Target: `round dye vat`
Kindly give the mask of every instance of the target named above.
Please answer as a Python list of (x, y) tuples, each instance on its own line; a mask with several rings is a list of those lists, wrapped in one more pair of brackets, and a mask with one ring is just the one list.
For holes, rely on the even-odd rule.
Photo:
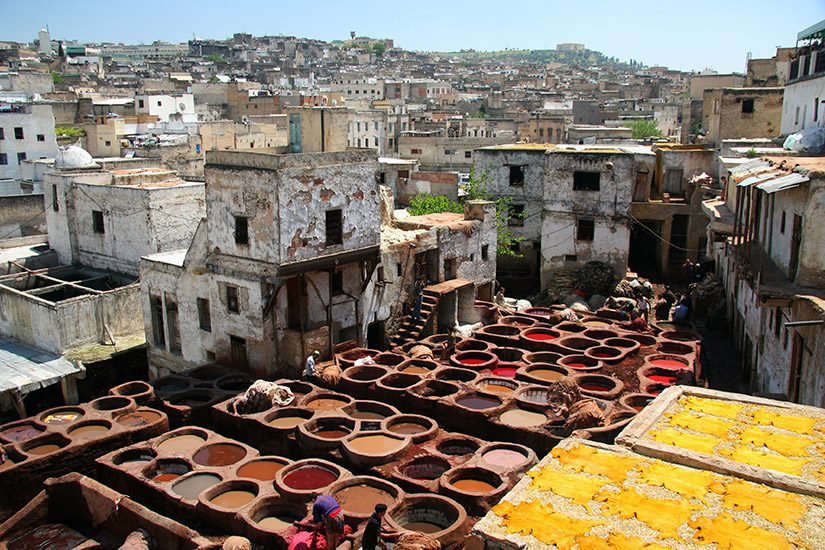
[(89, 425), (80, 426), (69, 431), (69, 435), (76, 437), (92, 438), (97, 437), (109, 431), (109, 427), (103, 424), (87, 424)]
[(539, 426), (547, 422), (547, 418), (544, 414), (520, 409), (513, 409), (503, 413), (498, 419), (503, 423), (515, 427), (534, 427)]
[(224, 443), (219, 443), (206, 446), (200, 449), (193, 455), (192, 460), (198, 464), (206, 466), (214, 466), (219, 467), (226, 466), (237, 463), (246, 456), (247, 450), (239, 445)]
[(588, 326), (595, 327), (602, 327), (611, 326), (611, 323), (605, 321), (593, 320), (589, 320), (591, 321), (586, 321), (584, 324)]
[(41, 444), (26, 450), (26, 453), (31, 454), (39, 455), (43, 455), (51, 453), (61, 449), (61, 447), (55, 444)]
[(315, 490), (329, 485), (339, 478), (335, 473), (325, 468), (317, 466), (306, 466), (295, 470), (286, 475), (283, 479), (284, 484), (291, 488), (301, 490)]
[(556, 340), (559, 336), (549, 332), (533, 331), (531, 332), (525, 332), (523, 335), (524, 338), (535, 341), (549, 341)]
[(216, 506), (229, 509), (236, 509), (241, 507), (253, 500), (257, 495), (251, 491), (239, 490), (231, 490), (222, 493), (210, 500), (211, 503)]
[(181, 474), (169, 473), (165, 473), (157, 476), (153, 478), (154, 481), (159, 482), (166, 482), (174, 480), (182, 476)]
[(323, 429), (312, 432), (317, 436), (326, 439), (336, 439), (344, 437), (352, 432), (346, 429), (338, 428), (329, 428), (327, 429)]
[(414, 522), (410, 522), (401, 524), (401, 528), (402, 527), (407, 530), (414, 531), (426, 534), (436, 533), (444, 528), (434, 523), (419, 521)]
[(608, 392), (614, 388), (605, 384), (593, 383), (586, 383), (584, 384), (579, 384), (579, 387), (584, 390), (588, 391), (603, 392)]
[(41, 434), (43, 430), (31, 425), (26, 424), (13, 427), (3, 430), (0, 434), (1, 435), (8, 440), (16, 442), (22, 442), (33, 438)]
[(406, 463), (400, 470), (403, 475), (413, 479), (430, 480), (435, 480), (440, 478), (442, 474), (450, 468), (450, 463), (441, 458), (430, 456), (422, 456)]
[(577, 369), (584, 369), (589, 367), (589, 366), (583, 363), (575, 362), (571, 363), (566, 363), (565, 365), (572, 368)]
[(483, 454), (482, 457), (484, 461), (491, 465), (498, 466), (504, 468), (514, 468), (522, 465), (528, 460), (522, 453), (509, 449), (494, 449)]
[(401, 372), (408, 374), (417, 374), (422, 375), (426, 374), (430, 372), (430, 370), (420, 366), (412, 365), (401, 369)]
[(295, 521), (299, 521), (300, 518), (296, 518), (286, 514), (276, 514), (264, 517), (257, 521), (257, 525), (264, 529), (275, 532), (281, 532), (291, 527)]
[(476, 395), (471, 395), (456, 400), (456, 403), (467, 408), (475, 410), (484, 410), (494, 408), (502, 403), (498, 400), (493, 398)]
[(58, 411), (45, 415), (41, 419), (44, 423), (52, 425), (58, 425), (71, 423), (81, 416), (82, 416), (82, 412), (72, 411)]
[(543, 369), (539, 368), (528, 371), (528, 374), (536, 378), (550, 382), (554, 382), (559, 380), (566, 375), (562, 372), (550, 369)]
[(401, 423), (392, 424), (388, 429), (392, 432), (400, 434), (408, 435), (420, 433), (427, 431), (427, 427), (417, 423), (411, 422), (399, 422)]
[(488, 361), (481, 359), (469, 358), (465, 358), (460, 360), (460, 364), (461, 363), (465, 365), (472, 365), (470, 366), (479, 365), (484, 363)]
[(183, 434), (168, 438), (157, 445), (157, 449), (162, 452), (172, 454), (178, 454), (191, 452), (203, 444), (206, 439), (202, 436), (194, 434)]
[(172, 491), (177, 494), (186, 499), (192, 500), (196, 500), (199, 494), (210, 487), (214, 486), (221, 481), (221, 477), (215, 474), (203, 473), (198, 473), (192, 475), (177, 482), (172, 487)]
[(348, 404), (345, 400), (333, 398), (320, 398), (309, 402), (306, 406), (311, 409), (316, 410), (328, 410), (340, 408)]
[(658, 383), (665, 385), (673, 385), (678, 381), (678, 377), (665, 375), (659, 375), (654, 374), (650, 375), (646, 375), (647, 378)]
[(116, 421), (120, 424), (129, 427), (139, 427), (153, 424), (161, 419), (162, 415), (160, 413), (153, 411), (146, 410), (142, 411), (137, 411), (120, 416)]
[(405, 442), (404, 440), (394, 438), (381, 434), (359, 436), (348, 442), (349, 446), (354, 450), (360, 453), (371, 455), (384, 455), (396, 452), (404, 446)]
[(492, 374), (496, 376), (508, 378), (515, 378), (517, 368), (503, 367), (499, 367), (492, 370)]
[(273, 460), (257, 460), (246, 464), (240, 467), (237, 471), (237, 477), (251, 478), (263, 481), (271, 481), (275, 479), (277, 472), (281, 470), (286, 464)]
[(685, 362), (680, 361), (672, 359), (656, 359), (649, 361), (649, 364), (660, 367), (671, 369), (685, 369), (687, 366)]
[(307, 419), (299, 416), (283, 416), (272, 419), (267, 423), (274, 427), (286, 429), (290, 429), (302, 424), (307, 421)]
[(475, 479), (468, 478), (452, 481), (451, 485), (457, 489), (464, 492), (486, 494), (496, 489), (496, 487), (489, 483), (481, 480)]
[(479, 388), (484, 391), (496, 393), (507, 394), (511, 393), (515, 390), (510, 387), (505, 385), (488, 382), (481, 385)]
[(368, 411), (359, 411), (357, 410), (349, 414), (349, 416), (355, 419), (360, 420), (382, 420), (387, 417), (380, 413)]
[(362, 515), (370, 515), (374, 510), (376, 504), (383, 504), (389, 506), (393, 505), (395, 501), (394, 497), (386, 491), (377, 487), (366, 485), (355, 485), (343, 489), (337, 492), (333, 495), (339, 503), (344, 511), (347, 512)]

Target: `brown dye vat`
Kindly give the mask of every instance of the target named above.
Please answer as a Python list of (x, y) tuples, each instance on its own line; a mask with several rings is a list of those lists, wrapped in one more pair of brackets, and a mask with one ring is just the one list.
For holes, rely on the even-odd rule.
[(540, 413), (516, 408), (506, 411), (499, 416), (499, 421), (507, 425), (515, 427), (534, 427), (539, 426), (547, 422), (547, 418), (544, 414)]
[(402, 527), (405, 529), (426, 534), (432, 534), (437, 532), (443, 529), (440, 525), (433, 523), (426, 522), (422, 521), (411, 521), (403, 524)]
[(565, 348), (576, 351), (583, 351), (594, 346), (598, 346), (601, 343), (593, 339), (580, 336), (570, 336), (559, 339), (557, 343)]
[(239, 490), (230, 490), (216, 496), (209, 501), (212, 504), (219, 507), (229, 509), (236, 509), (241, 507), (252, 501), (257, 495), (251, 491)]
[(518, 384), (510, 380), (485, 378), (475, 385), (481, 391), (483, 391), (500, 394), (511, 394), (518, 388)]
[(540, 351), (538, 352), (528, 353), (524, 355), (522, 361), (528, 364), (534, 364), (538, 363), (547, 364), (555, 364), (562, 356), (558, 353), (546, 351)]
[(138, 404), (146, 404), (154, 398), (155, 393), (152, 387), (148, 383), (141, 381), (132, 381), (117, 386), (111, 389), (109, 393), (116, 396), (124, 396), (133, 398)]
[(456, 343), (454, 347), (456, 353), (464, 351), (484, 351), (489, 350), (490, 344), (484, 341), (471, 338), (469, 338)]
[(281, 532), (291, 527), (295, 521), (299, 521), (303, 518), (297, 518), (286, 513), (281, 514), (266, 516), (257, 521), (257, 525), (264, 529), (275, 532)]
[(379, 385), (394, 389), (402, 389), (407, 388), (417, 383), (421, 380), (419, 376), (403, 373), (398, 373), (394, 374), (391, 374), (381, 379), (378, 383)]
[(412, 363), (407, 366), (399, 367), (398, 371), (408, 374), (412, 374), (425, 375), (432, 371), (434, 367), (428, 368), (424, 367), (414, 363)]
[(411, 460), (399, 467), (398, 471), (404, 476), (412, 479), (421, 480), (435, 480), (440, 478), (450, 467), (450, 463), (446, 460), (442, 458), (433, 456), (423, 456)]
[(315, 490), (329, 485), (338, 479), (338, 474), (320, 466), (310, 465), (293, 470), (283, 477), (283, 481), (285, 485), (291, 488), (304, 491), (311, 490)]
[(45, 443), (31, 447), (26, 449), (26, 453), (36, 455), (43, 455), (51, 453), (60, 450), (62, 447), (56, 444)]
[(506, 362), (510, 363), (515, 362), (519, 362), (522, 360), (525, 353), (522, 349), (511, 347), (497, 347), (489, 351), (498, 358), (500, 362)]
[(375, 401), (356, 400), (351, 409), (345, 409), (346, 414), (350, 417), (357, 420), (375, 420), (379, 421), (399, 413), (394, 407)]
[(250, 478), (265, 481), (271, 481), (275, 479), (277, 473), (290, 462), (285, 459), (261, 459), (248, 462), (240, 467), (235, 474), (239, 477)]
[(351, 433), (349, 430), (341, 429), (330, 428), (328, 429), (323, 429), (312, 432), (317, 436), (326, 439), (338, 439), (343, 437)]
[(192, 469), (188, 463), (180, 461), (159, 462), (157, 465), (149, 469), (146, 473), (146, 477), (151, 479), (156, 482), (163, 483), (172, 481), (190, 472)]
[(501, 401), (497, 398), (484, 396), (476, 394), (472, 394), (460, 398), (456, 400), (456, 404), (465, 407), (469, 409), (478, 411), (491, 409), (501, 405)]
[(321, 398), (315, 399), (305, 404), (306, 407), (313, 410), (321, 410), (321, 411), (337, 409), (346, 405), (350, 402), (341, 398), (329, 398)]
[(379, 366), (361, 365), (363, 366), (354, 366), (349, 368), (343, 373), (346, 378), (361, 382), (368, 382), (373, 381), (387, 374), (387, 369)]
[(162, 419), (162, 415), (158, 412), (150, 410), (138, 410), (133, 412), (124, 414), (118, 417), (116, 421), (119, 424), (130, 428), (144, 426), (153, 424)]
[(46, 424), (51, 425), (61, 425), (73, 422), (84, 415), (83, 409), (64, 408), (62, 409), (55, 409), (47, 412), (40, 416), (40, 420)]
[(210, 473), (195, 473), (179, 480), (171, 488), (173, 492), (188, 500), (197, 500), (198, 495), (205, 490), (213, 486), (222, 481), (222, 479), (219, 475)]
[(181, 474), (168, 473), (166, 474), (161, 474), (155, 477), (153, 481), (160, 482), (166, 482), (174, 480), (180, 478)]
[(397, 353), (387, 352), (382, 352), (377, 355), (373, 358), (374, 362), (378, 365), (388, 366), (390, 367), (398, 365), (407, 359), (405, 356)]
[(578, 323), (570, 322), (564, 322), (554, 326), (557, 330), (570, 333), (578, 333), (586, 330), (586, 327)]
[(410, 390), (412, 392), (422, 397), (429, 398), (441, 398), (458, 393), (460, 389), (459, 386), (453, 383), (440, 380), (431, 380), (433, 379), (423, 381)]
[(92, 409), (102, 411), (112, 411), (122, 409), (126, 409), (135, 405), (135, 403), (131, 398), (119, 396), (109, 396), (96, 399), (90, 402), (89, 404)]
[(584, 355), (569, 355), (562, 357), (559, 361), (560, 365), (576, 371), (582, 372), (599, 370), (604, 366), (603, 362), (597, 359)]
[(31, 423), (25, 423), (4, 428), (0, 431), (0, 435), (8, 441), (17, 442), (23, 442), (43, 434), (44, 428), (43, 428)]
[(100, 422), (98, 423), (89, 423), (75, 427), (68, 431), (68, 435), (69, 435), (75, 438), (97, 438), (104, 434), (110, 430), (110, 425)]
[(280, 428), (293, 428), (307, 421), (307, 419), (297, 416), (285, 416), (272, 419), (269, 423), (272, 426)]
[(193, 451), (202, 445), (207, 437), (196, 434), (182, 434), (180, 435), (175, 435), (166, 439), (159, 443), (156, 447), (158, 451), (169, 454), (187, 454)]
[(618, 337), (618, 333), (614, 331), (600, 328), (590, 328), (592, 329), (585, 330), (582, 334), (587, 337), (596, 340), (605, 340), (610, 338), (614, 338)]
[(453, 487), (459, 490), (470, 493), (485, 494), (497, 488), (491, 484), (481, 480), (473, 479), (460, 479), (452, 483)]
[(395, 503), (395, 497), (387, 491), (378, 487), (365, 484), (350, 486), (334, 493), (334, 496), (341, 506), (345, 513), (350, 513), (368, 516), (373, 513), (376, 504), (384, 504), (389, 507)]
[(348, 415), (354, 419), (361, 420), (382, 420), (387, 417), (382, 413), (366, 411), (360, 411), (356, 410)]
[(306, 422), (313, 416), (313, 412), (298, 408), (283, 408), (267, 415), (263, 418), (263, 422), (275, 428), (284, 429), (292, 429)]
[(450, 439), (447, 439), (439, 443), (436, 448), (440, 453), (450, 456), (464, 456), (475, 453), (480, 447), (479, 443), (471, 439), (465, 438), (454, 438)]
[(435, 379), (444, 381), (471, 382), (477, 378), (479, 374), (469, 369), (448, 367), (440, 369), (436, 372)]
[(525, 374), (540, 381), (550, 383), (556, 382), (569, 374), (566, 369), (557, 367), (550, 365), (533, 364), (525, 369)]
[(537, 321), (530, 317), (514, 315), (508, 315), (500, 318), (498, 322), (501, 324), (505, 324), (512, 325), (520, 327), (528, 327), (534, 325)]
[(381, 434), (372, 434), (366, 435), (358, 436), (348, 441), (348, 446), (358, 453), (369, 455), (378, 456), (391, 454), (396, 452), (403, 448), (406, 443), (404, 439), (400, 439)]
[(395, 433), (406, 435), (417, 434), (428, 430), (429, 427), (416, 423), (412, 422), (399, 422), (401, 423), (394, 424), (389, 427), (389, 430)]
[(205, 466), (221, 467), (231, 465), (236, 463), (243, 459), (247, 454), (247, 450), (243, 447), (239, 445), (228, 443), (215, 443), (217, 444), (208, 445), (200, 449), (193, 455), (192, 460), (196, 463)]

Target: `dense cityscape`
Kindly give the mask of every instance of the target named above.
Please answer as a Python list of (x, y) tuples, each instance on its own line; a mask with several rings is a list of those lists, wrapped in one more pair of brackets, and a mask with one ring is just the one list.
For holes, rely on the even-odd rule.
[(784, 38), (771, 57), (748, 56), (741, 72), (671, 69), (565, 41), (550, 49), (416, 51), (353, 31), (335, 41), (239, 32), (228, 38), (131, 44), (70, 40), (43, 26), (28, 43), (0, 38), (0, 547), (12, 549), (381, 549), (819, 548), (825, 536), (825, 234), (816, 222), (825, 209), (825, 19)]

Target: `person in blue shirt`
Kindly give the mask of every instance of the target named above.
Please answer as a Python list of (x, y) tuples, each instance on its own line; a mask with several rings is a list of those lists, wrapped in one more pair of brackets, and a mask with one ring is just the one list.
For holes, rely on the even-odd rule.
[(337, 500), (331, 496), (327, 495), (322, 495), (317, 497), (313, 505), (313, 521), (316, 525), (316, 531), (324, 533), (328, 549), (335, 549), (344, 535), (344, 527), (343, 515), (341, 507)]

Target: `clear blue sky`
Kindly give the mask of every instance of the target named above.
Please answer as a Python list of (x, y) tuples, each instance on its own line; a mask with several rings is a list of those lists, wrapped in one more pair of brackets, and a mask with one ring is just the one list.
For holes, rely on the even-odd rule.
[(346, 39), (352, 29), (360, 35), (395, 39), (397, 45), (406, 49), (436, 51), (465, 49), (552, 48), (559, 42), (584, 42), (588, 47), (625, 60), (633, 58), (650, 65), (661, 64), (684, 70), (713, 68), (721, 72), (743, 71), (748, 50), (756, 57), (771, 57), (777, 45), (793, 45), (797, 32), (825, 18), (825, 0), (774, 0), (614, 1), (604, 0), (484, 1), (422, 0), (409, 2), (362, 0), (311, 1), (249, 0), (144, 0), (139, 2), (104, 0), (1, 0), (0, 40), (31, 41), (41, 26), (48, 24), (54, 38), (132, 43), (158, 41), (183, 42), (194, 36), (223, 39), (236, 32), (291, 35), (325, 40)]

